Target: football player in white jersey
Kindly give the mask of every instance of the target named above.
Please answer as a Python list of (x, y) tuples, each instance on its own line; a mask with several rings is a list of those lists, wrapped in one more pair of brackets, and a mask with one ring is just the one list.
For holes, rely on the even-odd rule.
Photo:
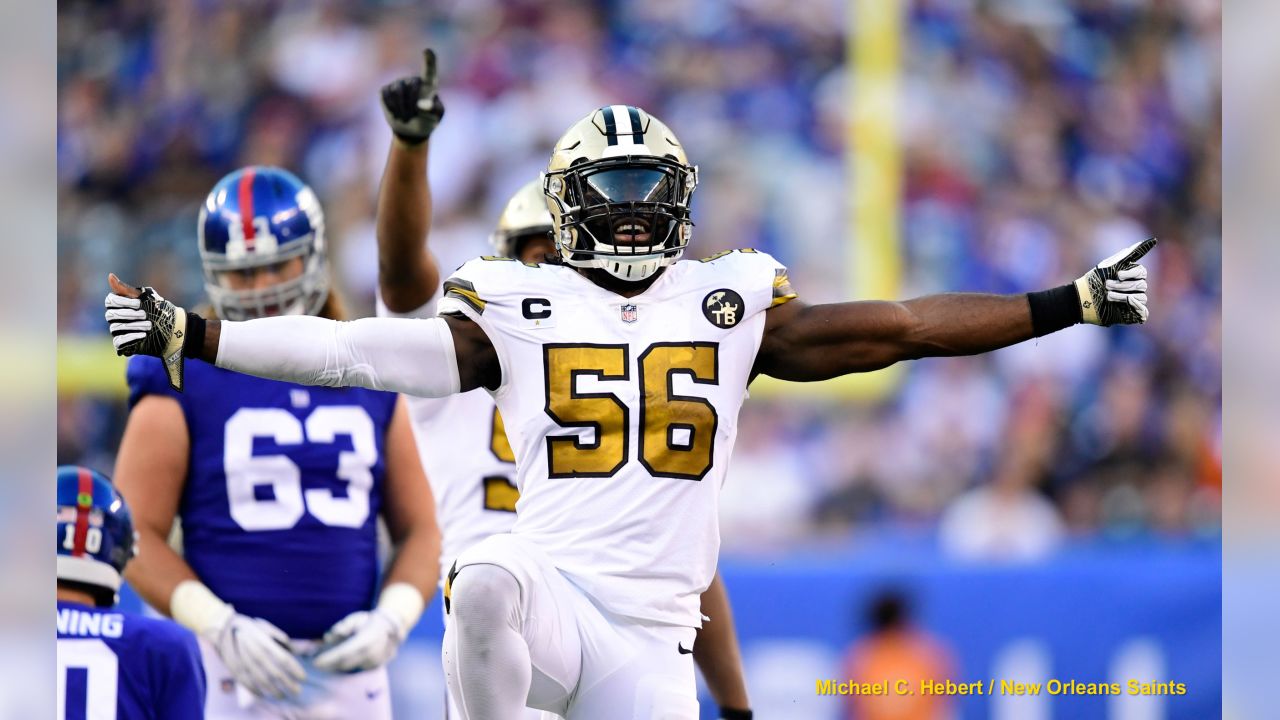
[[(442, 398), (406, 397), (424, 468), (432, 485), (443, 535), (441, 567), (447, 570), (462, 552), (490, 535), (509, 532), (516, 521), (516, 458), (505, 434), (502, 417), (489, 394), (478, 389)], [(425, 241), (429, 232), (432, 202), (426, 170), (430, 135), (445, 113), (438, 95), (434, 54), (426, 50), (423, 74), (399, 79), (382, 88), (381, 97), (385, 115), (394, 135), (381, 185), (377, 221), (379, 256), (379, 316), (427, 318), (434, 316), (441, 275)], [(751, 714), (727, 595), (718, 574), (701, 599), (705, 621), (692, 652), (724, 720), (750, 720)], [(550, 234), (552, 221), (539, 180), (533, 179), (510, 198), (490, 239), (496, 256), (537, 263), (556, 250)], [(447, 718), (461, 715), (452, 702)], [(527, 710), (529, 718), (542, 717), (539, 711)]]
[[(701, 618), (699, 596), (712, 582), (718, 551), (718, 499), (747, 385), (759, 373), (790, 381), (817, 381), (923, 357), (980, 354), (1083, 323), (1103, 325), (1140, 323), (1148, 319), (1146, 269), (1137, 262), (1156, 242), (1147, 239), (1104, 260), (1073, 283), (1023, 295), (946, 293), (897, 302), (865, 301), (810, 305), (797, 300), (784, 267), (765, 253), (739, 249), (699, 261), (679, 260), (691, 234), (690, 201), (699, 177), (669, 127), (637, 107), (606, 105), (574, 124), (556, 144), (544, 180), (560, 263), (529, 264), (506, 258), (473, 259), (447, 280), (437, 319), (370, 318), (344, 324), (306, 316), (245, 321), (208, 321), (109, 275), (108, 318), (117, 352), (165, 357), (179, 382), (183, 357), (197, 357), (240, 372), (313, 384), (366, 386), (434, 398), (484, 387), (494, 396), (518, 463), (519, 511), (512, 533), (492, 536), (461, 553), (445, 587), (451, 615), (443, 652), (450, 691), (465, 717), (475, 720), (515, 718), (526, 704), (574, 719), (698, 717), (691, 648)], [(141, 310), (147, 321), (117, 319), (128, 309)]]

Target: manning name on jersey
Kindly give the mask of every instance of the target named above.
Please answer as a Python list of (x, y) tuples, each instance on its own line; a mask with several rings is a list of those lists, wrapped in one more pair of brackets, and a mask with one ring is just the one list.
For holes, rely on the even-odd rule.
[(69, 720), (84, 718), (116, 718), (136, 720), (197, 720), (203, 717), (206, 691), (204, 671), (196, 638), (191, 632), (173, 622), (60, 600), (57, 604), (57, 718)]

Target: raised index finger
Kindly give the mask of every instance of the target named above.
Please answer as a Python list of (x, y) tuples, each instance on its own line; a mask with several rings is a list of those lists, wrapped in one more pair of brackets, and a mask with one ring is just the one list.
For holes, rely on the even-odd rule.
[(437, 82), (436, 57), (433, 49), (426, 47), (423, 51), (423, 72), (422, 76), (424, 83), (430, 87), (434, 88)]
[(1158, 242), (1158, 238), (1152, 237), (1134, 246), (1117, 265), (1123, 267), (1135, 263), (1151, 250)]

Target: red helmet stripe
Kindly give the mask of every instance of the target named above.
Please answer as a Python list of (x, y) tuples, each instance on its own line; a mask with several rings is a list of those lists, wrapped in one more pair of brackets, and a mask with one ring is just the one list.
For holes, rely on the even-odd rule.
[(82, 467), (78, 471), (78, 489), (76, 505), (76, 519), (73, 543), (72, 555), (77, 557), (85, 555), (87, 533), (90, 509), (92, 505), (93, 493), (93, 479), (88, 469)]
[(253, 224), (254, 213), (253, 196), (253, 183), (256, 173), (254, 167), (250, 167), (245, 170), (238, 185), (238, 197), (242, 228), (245, 240), (246, 250), (252, 251), (254, 247), (255, 232)]

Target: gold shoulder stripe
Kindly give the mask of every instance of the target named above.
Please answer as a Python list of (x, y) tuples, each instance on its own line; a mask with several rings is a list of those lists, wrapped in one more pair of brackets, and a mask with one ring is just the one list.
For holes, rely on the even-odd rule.
[(775, 271), (775, 277), (773, 283), (773, 298), (770, 307), (774, 307), (785, 303), (797, 297), (797, 293), (793, 289), (790, 283), (787, 268), (777, 268)]
[(519, 262), (524, 266), (536, 268), (541, 267), (541, 264), (537, 262), (527, 262), (519, 261), (515, 258), (500, 256), (482, 256), (479, 258), (483, 261), (508, 262)]
[(734, 249), (724, 250), (707, 257), (700, 259), (700, 262), (710, 262), (726, 256), (735, 252), (747, 254), (748, 253), (753, 254), (759, 252), (752, 248), (738, 248)]
[(459, 279), (450, 279), (444, 283), (444, 293), (446, 297), (452, 297), (461, 301), (478, 314), (482, 314), (487, 303), (479, 296), (471, 282)]

